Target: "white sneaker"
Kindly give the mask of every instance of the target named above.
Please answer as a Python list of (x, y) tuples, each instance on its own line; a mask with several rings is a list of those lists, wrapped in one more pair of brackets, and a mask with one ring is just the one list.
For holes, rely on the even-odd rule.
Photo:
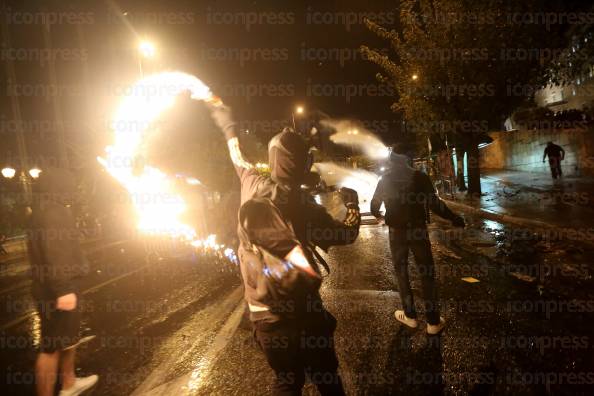
[(427, 333), (431, 335), (435, 335), (440, 333), (445, 327), (446, 323), (445, 319), (442, 317), (440, 317), (440, 323), (435, 325), (427, 324)]
[(402, 323), (412, 328), (417, 328), (418, 324), (418, 322), (416, 319), (407, 317), (404, 311), (402, 310), (396, 310), (394, 313), (395, 318)]
[(59, 396), (75, 396), (79, 395), (92, 387), (97, 383), (98, 379), (98, 375), (92, 375), (86, 377), (76, 378), (74, 385), (67, 389), (62, 389), (59, 394)]

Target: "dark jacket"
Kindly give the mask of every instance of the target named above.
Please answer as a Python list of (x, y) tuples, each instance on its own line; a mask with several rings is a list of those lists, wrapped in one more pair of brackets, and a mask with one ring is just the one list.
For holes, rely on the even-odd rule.
[(75, 220), (70, 207), (76, 191), (74, 179), (68, 171), (54, 168), (43, 171), (34, 188), (33, 204), (27, 233), (28, 237), (28, 253), (30, 261), (35, 293), (40, 297), (52, 299), (78, 291), (78, 280), (88, 269), (80, 245), (80, 233), (76, 227)]
[(381, 204), (384, 203), (386, 208), (385, 221), (388, 226), (397, 228), (424, 227), (428, 220), (428, 209), (443, 218), (453, 221), (459, 219), (437, 195), (428, 175), (420, 171), (408, 168), (408, 170), (394, 169), (383, 175), (378, 184), (371, 203), (371, 211), (374, 216), (381, 217), (380, 210)]
[(558, 145), (554, 144), (549, 144), (545, 149), (543, 155), (543, 161), (548, 155), (549, 159), (559, 159), (559, 158), (563, 159), (565, 155), (565, 153), (562, 147)]
[[(324, 207), (316, 203), (311, 196), (300, 188), (301, 180), (307, 169), (307, 147), (300, 143), (301, 138), (293, 132), (283, 132), (272, 139), (269, 145), (269, 159), (271, 170), (271, 177), (261, 176), (256, 169), (243, 158), (229, 109), (222, 105), (212, 109), (215, 122), (223, 131), (227, 140), (232, 160), (241, 183), (241, 205), (256, 198), (269, 198), (280, 211), (284, 219), (291, 225), (300, 244), (306, 249), (310, 263), (315, 263), (309, 246), (318, 246), (325, 250), (334, 245), (345, 245), (354, 242), (358, 236), (360, 221), (358, 202), (344, 202), (348, 209), (347, 218), (343, 221), (335, 220)], [(252, 320), (274, 321), (278, 319), (260, 299), (256, 281), (258, 274), (253, 273), (254, 269), (250, 262), (256, 259), (254, 252), (246, 248), (247, 243), (240, 238), (239, 257), (242, 276), (245, 288), (245, 298), (249, 304)], [(295, 246), (285, 239), (272, 237), (265, 241), (260, 241), (263, 247), (282, 258)]]

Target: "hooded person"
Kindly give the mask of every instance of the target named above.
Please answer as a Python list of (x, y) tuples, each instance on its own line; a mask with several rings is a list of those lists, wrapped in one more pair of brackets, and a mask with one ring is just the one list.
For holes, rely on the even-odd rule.
[[(321, 281), (320, 270), (316, 263), (315, 246), (325, 250), (334, 245), (345, 245), (354, 242), (358, 235), (360, 220), (357, 193), (346, 188), (340, 192), (348, 213), (342, 222), (334, 218), (306, 192), (301, 187), (308, 174), (312, 164), (308, 145), (302, 137), (287, 128), (272, 138), (268, 146), (270, 177), (263, 176), (242, 156), (235, 124), (229, 108), (219, 102), (212, 101), (209, 105), (214, 121), (224, 133), (233, 163), (241, 183), (241, 205), (239, 215), (239, 233), (240, 245), (238, 253), (247, 302), (257, 341), (275, 373), (274, 395), (300, 395), (306, 376), (316, 385), (322, 395), (340, 395), (344, 393), (333, 342), (336, 320), (323, 306), (319, 291)], [(275, 288), (268, 273), (275, 259), (281, 267), (299, 269), (298, 274)], [(325, 348), (319, 348), (321, 337), (324, 341)], [(260, 263), (267, 259), (265, 269)]]
[(80, 319), (78, 279), (89, 270), (80, 246), (80, 234), (76, 227), (71, 207), (75, 200), (77, 192), (75, 178), (68, 170), (60, 168), (48, 168), (43, 171), (33, 186), (33, 200), (27, 233), (27, 244), (32, 276), (32, 291), (38, 305), (38, 310), (41, 320), (41, 335), (36, 366), (37, 395), (52, 395), (59, 370), (62, 386), (59, 396), (77, 395), (93, 386), (99, 378), (95, 375), (77, 379), (74, 371), (75, 349), (79, 339)]
[[(390, 154), (390, 169), (381, 177), (371, 202), (371, 212), (376, 218), (384, 220), (389, 229), (389, 241), (403, 310), (397, 310), (394, 314), (397, 320), (412, 328), (418, 327), (417, 314), (408, 274), (408, 252), (412, 251), (421, 279), (427, 323), (427, 333), (438, 334), (445, 327), (445, 320), (440, 317), (434, 273), (434, 265), (427, 226), (429, 210), (443, 218), (451, 221), (454, 226), (464, 227), (464, 220), (450, 210), (438, 196), (428, 175), (411, 167), (409, 157), (394, 151)], [(383, 202), (387, 211), (383, 216), (379, 210)]]

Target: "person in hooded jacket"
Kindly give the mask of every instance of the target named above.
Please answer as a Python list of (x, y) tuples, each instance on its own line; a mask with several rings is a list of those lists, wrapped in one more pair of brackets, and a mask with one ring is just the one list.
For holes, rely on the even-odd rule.
[(97, 375), (80, 378), (75, 377), (75, 351), (79, 338), (80, 319), (78, 278), (85, 274), (88, 268), (80, 246), (80, 234), (76, 227), (71, 208), (76, 192), (76, 185), (74, 177), (68, 170), (59, 168), (48, 168), (43, 171), (33, 187), (33, 199), (27, 234), (28, 253), (32, 269), (32, 291), (38, 305), (38, 310), (41, 321), (41, 335), (35, 371), (37, 395), (53, 395), (58, 373), (62, 386), (60, 396), (78, 395), (93, 386), (99, 380)]
[[(381, 177), (371, 202), (371, 212), (376, 218), (384, 220), (389, 227), (389, 240), (401, 301), (404, 309), (395, 311), (395, 319), (412, 328), (418, 327), (417, 314), (408, 274), (408, 252), (412, 251), (421, 278), (428, 334), (439, 334), (445, 325), (445, 320), (440, 316), (434, 274), (434, 265), (429, 237), (426, 225), (429, 213), (428, 209), (443, 218), (451, 221), (455, 226), (464, 227), (464, 220), (449, 209), (445, 203), (437, 195), (428, 175), (411, 167), (407, 156), (393, 151), (390, 156), (390, 169)], [(379, 211), (383, 202), (386, 209), (385, 218)]]
[[(345, 221), (338, 221), (300, 188), (311, 166), (308, 146), (301, 136), (287, 129), (273, 137), (268, 146), (270, 177), (261, 176), (255, 168), (244, 159), (241, 153), (235, 124), (229, 108), (214, 99), (209, 105), (214, 120), (224, 133), (241, 186), (240, 231), (244, 218), (241, 214), (253, 210), (253, 214), (249, 221), (263, 222), (262, 217), (266, 217), (266, 205), (262, 205), (261, 199), (269, 199), (280, 212), (281, 223), (287, 222), (291, 229), (275, 228), (273, 222), (260, 234), (259, 244), (278, 257), (284, 258), (311, 275), (310, 283), (313, 287), (305, 293), (303, 299), (292, 300), (284, 307), (263, 297), (267, 295), (264, 290), (255, 252), (250, 247), (250, 242), (240, 235), (239, 260), (245, 291), (245, 299), (248, 305), (256, 339), (275, 375), (273, 394), (278, 395), (300, 395), (306, 378), (316, 385), (322, 395), (344, 395), (342, 382), (337, 370), (338, 364), (333, 341), (336, 319), (324, 308), (319, 294), (320, 272), (313, 257), (315, 245), (325, 250), (334, 245), (345, 245), (354, 242), (358, 235), (360, 220), (357, 193), (347, 188), (341, 192), (347, 209)], [(298, 260), (304, 256), (307, 260)]]

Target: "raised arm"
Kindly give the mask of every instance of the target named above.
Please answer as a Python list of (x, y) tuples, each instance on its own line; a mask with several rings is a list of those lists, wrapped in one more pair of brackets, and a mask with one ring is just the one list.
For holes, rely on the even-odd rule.
[(256, 170), (254, 166), (245, 159), (241, 151), (237, 131), (236, 132), (237, 124), (233, 119), (231, 109), (214, 96), (212, 100), (206, 101), (206, 103), (211, 112), (211, 115), (215, 123), (222, 131), (226, 140), (230, 156), (237, 174), (241, 181), (242, 189), (247, 188), (257, 182), (262, 177)]

